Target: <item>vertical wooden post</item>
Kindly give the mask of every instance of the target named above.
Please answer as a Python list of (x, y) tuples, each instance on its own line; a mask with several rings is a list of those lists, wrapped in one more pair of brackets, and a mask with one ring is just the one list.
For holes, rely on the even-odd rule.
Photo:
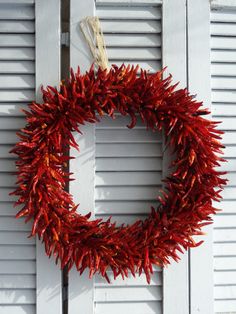
[[(71, 148), (70, 154), (76, 158), (70, 162), (70, 171), (74, 173), (73, 177), (77, 180), (70, 182), (70, 192), (73, 196), (75, 203), (80, 203), (78, 210), (81, 214), (92, 213), (92, 218), (94, 215), (94, 190), (95, 168), (95, 125), (86, 125), (81, 128), (83, 135), (75, 134), (75, 137), (80, 147), (80, 153)], [(89, 69), (92, 63), (91, 55), (80, 29), (80, 21), (87, 16), (94, 16), (95, 6), (94, 0), (71, 0), (70, 15), (70, 65), (76, 71), (79, 64), (82, 73)], [(93, 314), (94, 300), (94, 280), (88, 278), (88, 270), (81, 277), (75, 269), (72, 269), (69, 275), (68, 306), (69, 309), (68, 314), (76, 314), (80, 313), (87, 314)]]
[[(187, 0), (188, 40), (188, 85), (190, 92), (197, 95), (197, 99), (203, 101), (205, 107), (210, 108), (211, 104), (210, 67), (210, 2), (207, 0), (201, 0), (197, 1), (193, 0)], [(206, 233), (202, 239), (204, 240), (204, 244), (199, 247), (190, 250), (190, 286), (191, 314), (204, 313), (213, 313), (213, 286), (213, 248), (212, 231), (213, 227), (209, 226), (204, 230)], [(201, 239), (197, 237), (196, 241), (200, 241)]]
[[(163, 12), (162, 19), (163, 23), (162, 34), (162, 56), (163, 66), (168, 66), (165, 74), (172, 73), (173, 75), (173, 81), (176, 82), (180, 81), (179, 87), (186, 87), (187, 83), (187, 56), (186, 11), (186, 0), (163, 0)], [(172, 264), (163, 270), (163, 314), (188, 314), (189, 312), (188, 263), (188, 252), (185, 252), (185, 254), (181, 256), (181, 261), (178, 263), (173, 262)], [(170, 163), (170, 158), (167, 150), (164, 154), (163, 159), (163, 177), (166, 177), (168, 167)]]
[[(35, 0), (36, 32), (36, 101), (41, 102), (41, 96), (40, 89), (41, 85), (58, 85), (60, 81), (60, 51), (61, 47), (60, 42), (60, 1), (56, 0)], [(39, 241), (37, 241), (36, 256), (37, 273), (36, 278), (36, 292), (37, 296), (36, 303), (37, 314), (44, 314), (49, 312), (52, 314), (58, 314), (62, 313), (62, 302), (61, 279), (61, 270), (55, 264), (54, 258), (48, 259), (45, 254), (44, 245)]]

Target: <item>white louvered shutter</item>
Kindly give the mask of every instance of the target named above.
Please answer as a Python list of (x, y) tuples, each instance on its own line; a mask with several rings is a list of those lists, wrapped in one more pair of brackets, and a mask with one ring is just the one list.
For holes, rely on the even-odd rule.
[[(111, 0), (83, 1), (71, 0), (71, 16), (70, 53), (71, 65), (74, 69), (80, 64), (82, 71), (86, 71), (91, 64), (90, 54), (83, 37), (78, 30), (78, 24), (86, 16), (96, 15), (100, 18), (105, 38), (110, 63), (120, 65), (124, 63), (137, 64), (153, 72), (165, 65), (174, 76), (174, 81), (180, 81), (180, 87), (188, 86), (191, 92), (198, 94), (198, 99), (204, 101), (205, 106), (210, 107), (210, 69), (209, 28), (210, 2), (203, 0), (196, 1), (192, 0)], [(72, 155), (76, 157), (71, 163), (71, 170), (75, 173), (76, 181), (71, 183), (70, 190), (76, 202), (80, 203), (80, 213), (84, 214), (91, 210), (94, 217), (107, 219), (110, 215), (119, 222), (129, 223), (139, 218), (145, 218), (161, 184), (161, 177), (165, 176), (168, 163), (168, 153), (163, 153), (160, 135), (147, 132), (139, 121), (136, 129), (126, 130), (128, 120), (118, 115), (114, 122), (105, 116), (98, 125), (84, 126), (84, 136), (76, 135), (82, 154), (72, 151)], [(178, 265), (174, 263), (166, 270), (157, 269), (149, 287), (146, 283), (144, 275), (139, 278), (118, 279), (109, 286), (99, 275), (92, 280), (87, 280), (88, 272), (80, 278), (74, 269), (69, 276), (69, 291), (68, 296), (69, 314), (75, 314), (79, 310), (87, 314), (101, 314), (127, 312), (133, 312), (143, 314), (161, 313), (166, 314), (190, 314), (204, 313), (209, 314), (213, 312), (213, 285), (212, 226), (207, 231), (208, 235), (204, 237), (205, 243), (200, 247), (185, 253)], [(217, 97), (231, 97), (231, 103), (235, 94), (231, 92), (223, 93), (216, 90), (213, 94), (213, 113), (217, 107), (216, 103), (221, 103), (223, 112), (227, 112), (226, 99), (219, 101)], [(214, 248), (222, 253), (230, 247), (230, 243), (220, 246), (214, 242)], [(234, 189), (228, 188), (224, 191), (225, 198), (233, 198)], [(234, 55), (231, 49), (227, 54), (231, 61), (231, 74), (234, 67)], [(222, 303), (215, 311), (219, 313), (229, 313)], [(222, 50), (212, 51), (212, 58), (222, 56)], [(232, 140), (234, 135), (230, 130), (224, 138)], [(221, 288), (220, 297), (216, 297), (216, 308), (220, 303), (219, 298), (224, 299)], [(226, 304), (234, 304), (232, 300)], [(234, 222), (230, 219), (232, 227)], [(222, 276), (228, 272), (223, 271)], [(214, 261), (219, 261), (218, 256)], [(226, 62), (222, 58), (221, 63)], [(218, 284), (216, 287), (224, 287)]]
[[(108, 219), (112, 214), (112, 221), (131, 223), (138, 219), (144, 219), (150, 211), (151, 206), (157, 206), (156, 197), (161, 186), (162, 170), (162, 141), (161, 134), (148, 132), (143, 124), (139, 120), (135, 129), (129, 130), (127, 126), (130, 120), (118, 115), (114, 122), (109, 117), (102, 119), (101, 123), (96, 124), (95, 133), (95, 218)], [(96, 14), (100, 19), (102, 29), (104, 33), (108, 56), (110, 64), (137, 64), (152, 71), (158, 71), (161, 67), (161, 7), (154, 4), (139, 6), (123, 4), (109, 5), (102, 1), (97, 1), (96, 8)], [(95, 314), (107, 314), (111, 312), (118, 313), (135, 311), (136, 314), (154, 314), (162, 313), (162, 274), (160, 269), (156, 269), (150, 285), (146, 283), (145, 273), (140, 277), (134, 278), (113, 280), (111, 275), (112, 286), (108, 284), (99, 277), (96, 277), (94, 297), (95, 305)]]
[[(70, 191), (73, 195), (76, 203), (80, 203), (79, 213), (85, 214), (91, 211), (93, 217), (106, 219), (112, 215), (112, 219), (122, 223), (130, 223), (139, 218), (144, 219), (149, 212), (151, 204), (158, 205), (156, 197), (161, 186), (161, 180), (164, 175), (163, 170), (167, 167), (168, 161), (163, 159), (162, 134), (148, 132), (139, 120), (136, 128), (132, 130), (127, 129), (128, 119), (117, 115), (117, 119), (113, 121), (105, 116), (101, 122), (95, 125), (88, 125), (82, 128), (83, 136), (75, 134), (81, 153), (72, 150), (70, 154), (76, 158), (70, 162), (70, 169), (74, 174), (76, 180), (71, 182)], [(185, 87), (187, 83), (186, 56), (186, 0), (169, 1), (149, 0), (116, 0), (90, 0), (86, 2), (71, 0), (70, 17), (70, 54), (71, 66), (76, 69), (79, 64), (82, 71), (86, 71), (91, 65), (91, 56), (83, 37), (78, 29), (79, 22), (86, 16), (97, 15), (100, 19), (105, 38), (110, 64), (138, 64), (152, 73), (167, 65), (174, 76), (174, 80), (181, 80), (180, 86)], [(88, 280), (88, 272), (80, 278), (74, 268), (69, 274), (68, 297), (69, 314), (76, 314), (79, 308), (81, 312), (88, 314), (106, 314), (112, 311), (116, 313), (125, 312), (134, 312), (138, 314), (171, 313), (177, 309), (176, 313), (186, 314), (189, 308), (188, 299), (188, 256), (186, 252), (179, 264), (175, 263), (165, 272), (157, 268), (149, 286), (144, 274), (135, 278), (131, 276), (123, 281), (120, 277), (114, 281), (110, 272), (109, 276), (112, 282), (110, 285), (98, 275), (92, 280)], [(165, 280), (165, 286), (163, 291), (163, 276)], [(162, 26), (165, 33), (162, 39)], [(163, 304), (163, 294), (165, 294), (165, 301)], [(178, 10), (179, 15), (174, 14)], [(171, 301), (175, 298), (175, 304)]]
[(24, 121), (21, 116), (23, 114), (18, 110), (28, 102), (32, 101), (35, 96), (34, 90), (35, 86), (35, 66), (34, 62), (35, 56), (34, 52), (35, 40), (35, 27), (34, 23), (35, 15), (33, 0), (28, 4), (23, 1), (16, 4), (1, 3), (0, 0), (0, 186), (0, 278), (0, 314), (31, 314), (35, 313), (36, 307), (36, 250), (35, 239), (27, 239), (31, 227), (30, 224), (25, 225), (22, 221), (16, 221), (14, 217), (17, 211), (13, 206), (13, 198), (7, 195), (14, 189), (15, 176), (14, 178), (11, 172), (15, 171), (14, 158), (8, 154), (16, 140), (16, 131), (24, 125)]
[[(59, 67), (54, 64), (52, 74), (47, 74), (45, 70), (50, 68), (49, 63), (59, 59), (59, 50), (60, 46), (59, 39), (59, 2), (52, 0), (49, 5), (43, 0), (37, 0), (37, 4), (32, 0), (0, 0), (0, 314), (41, 314), (51, 306), (50, 313), (61, 314), (61, 305), (60, 301), (61, 295), (61, 274), (54, 264), (50, 270), (52, 264), (44, 256), (44, 249), (41, 243), (32, 238), (28, 238), (31, 228), (31, 223), (25, 224), (22, 219), (16, 220), (15, 215), (19, 209), (13, 208), (14, 198), (8, 195), (15, 187), (16, 177), (12, 175), (15, 170), (15, 157), (8, 153), (17, 141), (16, 132), (25, 125), (26, 121), (23, 117), (22, 108), (26, 108), (27, 104), (36, 98), (40, 101), (40, 95), (35, 93), (35, 88), (40, 86), (44, 79), (53, 84), (59, 81)], [(43, 38), (39, 40), (39, 35), (43, 27), (45, 20), (49, 18), (48, 14), (56, 16), (47, 24), (52, 26), (52, 33), (56, 35), (52, 41), (53, 46), (52, 50), (47, 36), (45, 33)], [(53, 57), (41, 58), (46, 44), (49, 52)], [(35, 49), (37, 53), (37, 61), (35, 57)]]
[(227, 177), (229, 182), (223, 193), (223, 201), (215, 207), (220, 207), (223, 211), (219, 213), (215, 219), (213, 237), (214, 242), (213, 246), (214, 250), (214, 303), (215, 313), (236, 313), (236, 39), (236, 8), (228, 8), (218, 7), (217, 10), (212, 9), (211, 16), (211, 55), (212, 109), (214, 119), (224, 122), (218, 127), (226, 132), (223, 141), (226, 147), (225, 152), (225, 156), (228, 162), (223, 164), (222, 169), (228, 171)]

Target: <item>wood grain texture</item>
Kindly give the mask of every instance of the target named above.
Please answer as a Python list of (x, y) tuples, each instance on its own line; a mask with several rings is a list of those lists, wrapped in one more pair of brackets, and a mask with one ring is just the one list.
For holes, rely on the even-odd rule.
[[(87, 214), (90, 210), (93, 218), (94, 210), (94, 184), (95, 162), (95, 148), (94, 144), (95, 138), (94, 125), (87, 125), (82, 128), (83, 136), (79, 134), (75, 134), (75, 138), (80, 147), (81, 153), (71, 148), (70, 154), (76, 158), (70, 162), (70, 171), (72, 171), (76, 180), (71, 182), (69, 188), (76, 204), (80, 203), (79, 209), (78, 209), (81, 214)], [(92, 0), (82, 1), (84, 0), (71, 0), (70, 5), (70, 66), (76, 69), (79, 64), (82, 73), (89, 69), (93, 61), (92, 61), (90, 52), (82, 34), (79, 23), (85, 16), (94, 16), (95, 12), (95, 2)], [(69, 314), (76, 314), (80, 311), (85, 314), (94, 314), (94, 279), (88, 279), (88, 271), (85, 271), (81, 277), (75, 268), (71, 270), (69, 277), (68, 302)]]
[[(210, 5), (209, 1), (201, 0), (197, 2), (193, 0), (187, 0), (188, 24), (188, 87), (191, 93), (196, 94), (198, 99), (204, 101), (204, 105), (207, 109), (211, 107), (211, 92), (210, 69)], [(214, 309), (213, 296), (213, 245), (212, 226), (202, 229), (206, 234), (202, 237), (197, 237), (196, 241), (204, 240), (204, 243), (200, 246), (190, 250), (190, 310), (191, 314), (206, 313), (213, 313)], [(200, 83), (203, 79), (204, 84)], [(199, 65), (201, 62), (201, 70)]]

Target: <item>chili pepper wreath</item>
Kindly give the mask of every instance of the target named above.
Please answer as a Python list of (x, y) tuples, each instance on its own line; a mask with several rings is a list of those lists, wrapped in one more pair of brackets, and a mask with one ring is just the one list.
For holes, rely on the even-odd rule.
[[(215, 214), (217, 209), (213, 207), (212, 201), (220, 201), (220, 191), (227, 181), (221, 177), (224, 173), (215, 169), (223, 159), (217, 156), (223, 147), (220, 141), (222, 132), (216, 129), (217, 123), (204, 118), (209, 112), (201, 107), (202, 103), (195, 100), (186, 89), (178, 89), (172, 83), (171, 76), (162, 79), (163, 71), (149, 75), (145, 70), (141, 70), (141, 74), (137, 75), (138, 67), (113, 65), (109, 70), (98, 68), (96, 72), (93, 67), (84, 74), (71, 71), (70, 79), (62, 83), (59, 89), (49, 87), (42, 89), (43, 103), (39, 104), (34, 102), (29, 105), (30, 110), (25, 112), (27, 124), (18, 134), (20, 140), (12, 150), (18, 157), (16, 163), (18, 170), (17, 188), (12, 194), (18, 196), (17, 205), (23, 205), (16, 218), (25, 217), (26, 221), (33, 220), (31, 236), (37, 235), (45, 245), (46, 254), (60, 260), (62, 269), (66, 266), (70, 270), (74, 264), (81, 275), (86, 268), (90, 269), (90, 278), (97, 272), (108, 280), (107, 270), (112, 269), (115, 278), (120, 275), (127, 276), (129, 271), (134, 275), (144, 271), (149, 282), (154, 265), (163, 266), (169, 263), (171, 258), (178, 260), (178, 251), (200, 245), (193, 240), (193, 236), (202, 234), (201, 229), (204, 225), (211, 223), (211, 214)], [(156, 208), (152, 207), (148, 218), (142, 221), (137, 221), (131, 225), (118, 226), (109, 220), (105, 221), (100, 219), (90, 220), (90, 215), (83, 216), (77, 211), (78, 205), (74, 204), (72, 197), (64, 188), (72, 175), (64, 167), (71, 157), (66, 154), (69, 145), (79, 149), (72, 132), (80, 132), (80, 126), (87, 123), (99, 123), (99, 116), (107, 115), (114, 119), (114, 112), (130, 117), (131, 121), (127, 128), (135, 128), (138, 115), (146, 127), (153, 132), (162, 131), (166, 140), (176, 157), (172, 164), (172, 173), (164, 180), (165, 187), (158, 198), (160, 202)]]

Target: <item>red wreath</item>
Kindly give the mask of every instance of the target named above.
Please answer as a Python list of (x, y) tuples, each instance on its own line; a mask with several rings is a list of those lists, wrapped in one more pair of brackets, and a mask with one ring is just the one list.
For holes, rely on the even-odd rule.
[[(220, 142), (222, 132), (216, 129), (217, 122), (207, 120), (201, 116), (210, 113), (205, 109), (199, 109), (202, 103), (196, 101), (185, 88), (176, 90), (176, 85), (171, 85), (171, 76), (162, 80), (163, 71), (151, 75), (141, 69), (141, 75), (137, 76), (138, 67), (114, 66), (108, 71), (100, 68), (95, 72), (93, 68), (85, 74), (71, 72), (71, 76), (69, 80), (61, 84), (59, 91), (51, 86), (42, 91), (44, 104), (30, 103), (30, 111), (25, 111), (27, 124), (17, 135), (21, 138), (12, 151), (18, 156), (17, 162), (18, 174), (17, 189), (12, 194), (19, 196), (16, 205), (24, 205), (16, 217), (26, 217), (26, 221), (33, 219), (32, 236), (37, 235), (45, 244), (46, 254), (61, 261), (61, 268), (67, 266), (69, 271), (74, 264), (81, 275), (86, 268), (90, 268), (90, 277), (98, 272), (108, 280), (107, 272), (109, 268), (113, 271), (115, 279), (118, 275), (127, 276), (129, 270), (133, 275), (144, 271), (149, 283), (153, 265), (163, 266), (170, 263), (170, 257), (178, 261), (177, 251), (197, 246), (202, 242), (195, 243), (193, 236), (202, 234), (201, 227), (212, 222), (211, 215), (218, 210), (212, 206), (212, 200), (217, 201), (221, 198), (219, 194), (226, 181), (220, 176), (226, 173), (214, 170), (223, 159), (217, 156), (223, 146)], [(90, 214), (83, 216), (77, 212), (78, 205), (74, 204), (72, 197), (65, 189), (71, 175), (65, 167), (71, 157), (66, 154), (70, 145), (79, 149), (72, 132), (79, 131), (82, 124), (99, 122), (97, 115), (108, 115), (114, 118), (115, 111), (130, 117), (131, 121), (127, 128), (135, 128), (137, 116), (141, 116), (142, 121), (147, 128), (153, 131), (163, 130), (167, 142), (177, 157), (172, 164), (172, 173), (164, 180), (165, 188), (159, 197), (160, 205), (151, 209), (151, 213), (144, 221), (140, 220), (131, 225), (118, 226), (110, 221), (90, 220)]]

